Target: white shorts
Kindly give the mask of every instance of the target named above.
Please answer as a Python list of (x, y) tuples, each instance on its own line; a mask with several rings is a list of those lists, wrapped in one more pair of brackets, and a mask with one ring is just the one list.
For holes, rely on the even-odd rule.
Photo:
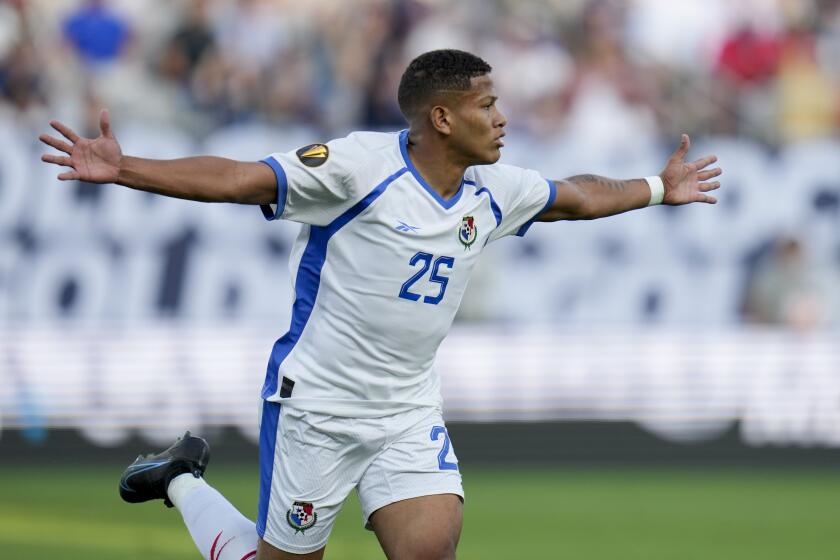
[(414, 497), (442, 494), (464, 495), (456, 459), (439, 408), (420, 408), (381, 418), (346, 418), (308, 412), (266, 401), (263, 406), (260, 434), (260, 492), (257, 523), (258, 534), (268, 543), (286, 552), (303, 554), (315, 551), (325, 546), (336, 518), (347, 496), (355, 487), (361, 503), (365, 525), (373, 511), (392, 503)]

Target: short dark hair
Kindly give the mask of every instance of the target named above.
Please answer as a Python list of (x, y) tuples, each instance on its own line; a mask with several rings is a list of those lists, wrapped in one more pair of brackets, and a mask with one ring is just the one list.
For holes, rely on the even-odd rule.
[(407, 120), (411, 120), (417, 110), (433, 96), (442, 90), (469, 90), (471, 78), (487, 74), (492, 70), (491, 66), (481, 58), (470, 53), (453, 49), (445, 49), (432, 51), (422, 54), (411, 61), (401, 78), (398, 90), (398, 102), (400, 110)]

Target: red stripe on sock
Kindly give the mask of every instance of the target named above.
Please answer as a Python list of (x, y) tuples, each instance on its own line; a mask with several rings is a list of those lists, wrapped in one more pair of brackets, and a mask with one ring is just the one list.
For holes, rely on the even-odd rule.
[[(223, 549), (236, 537), (232, 537), (223, 543), (219, 549), (217, 554), (216, 548), (223, 531), (221, 531), (216, 537), (211, 547), (210, 556), (210, 560), (217, 560), (221, 556)], [(239, 560), (249, 560), (255, 557), (257, 552), (258, 551), (254, 550), (245, 555)]]
[(215, 551), (217, 545), (220, 538), (222, 534), (222, 530), (216, 537), (211, 547), (210, 556), (210, 560), (217, 560), (217, 557)]
[(221, 556), (223, 549), (236, 537), (232, 537), (226, 541), (225, 542), (220, 548), (217, 555), (216, 560)]

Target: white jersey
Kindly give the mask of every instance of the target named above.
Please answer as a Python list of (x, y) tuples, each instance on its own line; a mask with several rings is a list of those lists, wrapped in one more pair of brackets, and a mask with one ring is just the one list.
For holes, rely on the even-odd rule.
[(456, 194), (446, 201), (424, 181), (407, 155), (408, 131), (397, 133), (357, 132), (325, 144), (310, 145), (293, 152), (273, 154), (262, 160), (274, 169), (278, 185), (277, 204), (261, 207), (268, 220), (283, 218), (304, 224), (291, 252), (290, 265), (295, 295), (290, 330), (274, 344), (262, 393), (263, 398), (297, 408), (339, 416), (370, 417), (389, 415), (419, 406), (441, 406), (440, 383), (432, 368), (438, 347), (449, 330), (476, 262), (488, 242), (513, 234), (523, 235), (534, 219), (555, 200), (554, 185), (534, 171), (501, 164), (469, 167)]

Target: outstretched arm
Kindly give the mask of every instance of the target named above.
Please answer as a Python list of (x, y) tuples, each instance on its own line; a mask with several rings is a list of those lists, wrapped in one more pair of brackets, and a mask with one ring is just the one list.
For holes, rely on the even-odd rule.
[(77, 180), (95, 183), (114, 183), (144, 191), (171, 197), (207, 202), (230, 202), (246, 204), (268, 204), (276, 202), (277, 193), (274, 173), (267, 165), (257, 162), (241, 162), (223, 158), (205, 156), (166, 160), (155, 160), (132, 157), (123, 155), (119, 144), (111, 131), (108, 112), (104, 109), (100, 116), (100, 136), (94, 139), (82, 138), (66, 125), (56, 121), (50, 123), (67, 141), (45, 134), (38, 137), (41, 141), (66, 155), (46, 154), (41, 157), (43, 161), (69, 168), (57, 176), (61, 180)]
[(659, 175), (664, 189), (661, 201), (652, 200), (651, 187), (646, 179), (616, 180), (594, 175), (578, 175), (555, 182), (557, 193), (554, 204), (539, 217), (539, 221), (576, 220), (601, 218), (648, 206), (651, 202), (672, 205), (682, 205), (696, 202), (713, 204), (717, 202), (716, 198), (705, 193), (718, 189), (721, 184), (717, 181), (708, 181), (722, 174), (721, 168), (706, 169), (718, 159), (713, 154), (686, 164), (685, 157), (690, 146), (690, 138), (683, 133), (680, 145), (668, 160), (665, 167)]

